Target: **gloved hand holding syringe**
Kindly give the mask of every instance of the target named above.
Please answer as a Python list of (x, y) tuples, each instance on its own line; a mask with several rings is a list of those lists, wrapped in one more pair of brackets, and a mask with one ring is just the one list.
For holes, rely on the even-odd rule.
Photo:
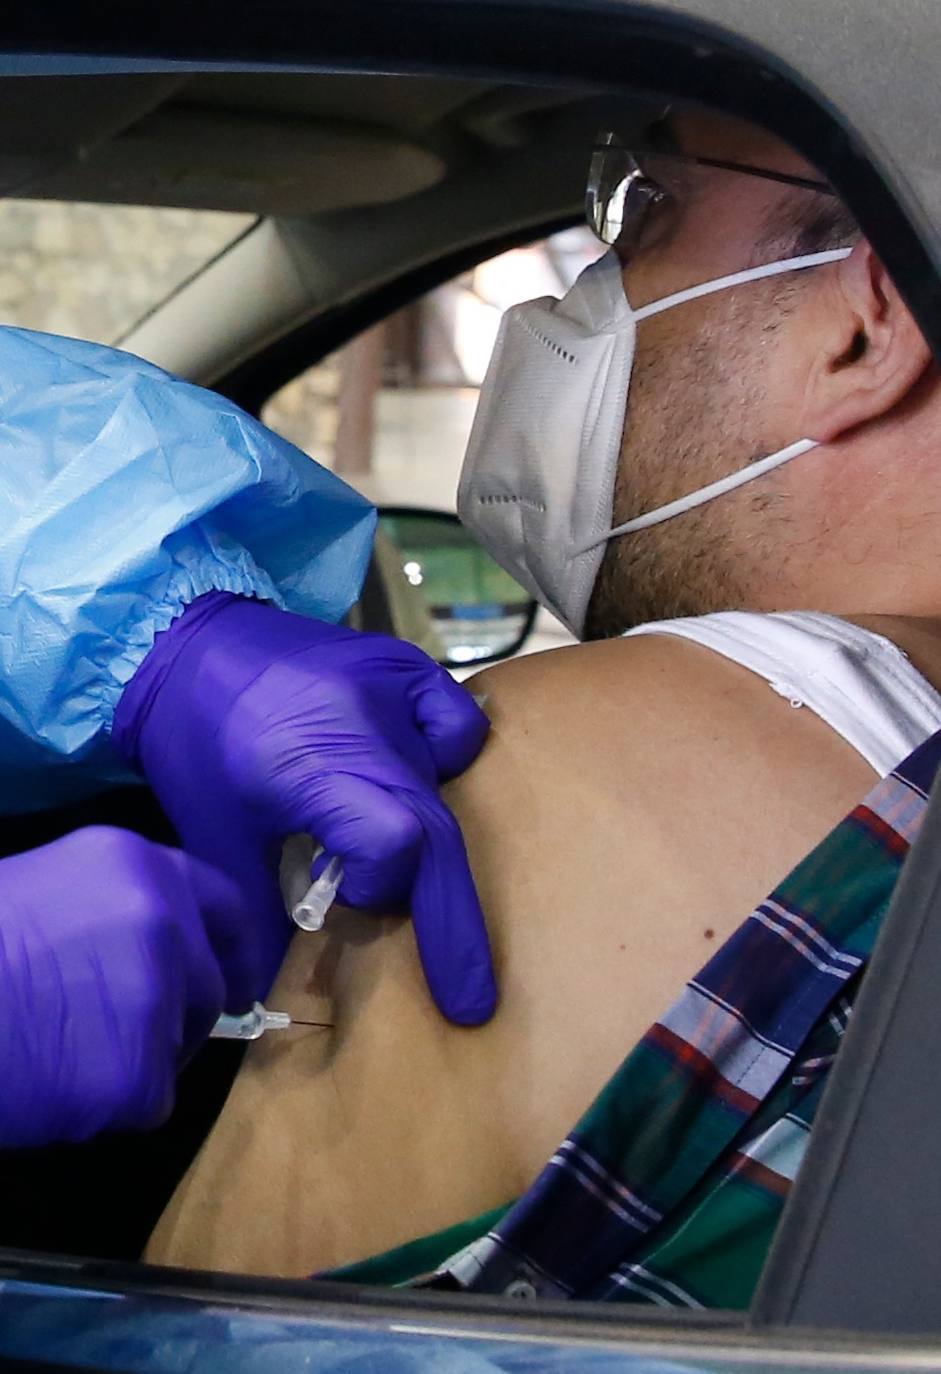
[[(323, 846), (315, 846), (309, 835), (297, 834), (288, 838), (283, 845), (279, 876), (282, 897), (293, 921), (300, 929), (316, 932), (322, 929), (327, 914), (343, 881), (343, 864), (338, 857), (332, 855), (316, 879), (308, 884), (312, 866), (323, 854)], [(267, 1030), (288, 1028), (292, 1023), (331, 1028), (326, 1022), (297, 1022), (286, 1013), (269, 1011), (256, 1001), (251, 1011), (239, 1016), (222, 1015), (211, 1033), (211, 1037), (250, 1040), (260, 1038)], [(474, 694), (474, 701), (482, 711), (487, 701), (486, 695)]]
[[(280, 874), (281, 892), (291, 918), (300, 929), (315, 932), (321, 930), (343, 880), (343, 863), (335, 856), (331, 857), (318, 877), (308, 884), (311, 866), (323, 853), (322, 846), (315, 849), (311, 840), (306, 835), (296, 835), (289, 838), (283, 846)], [(249, 1011), (241, 1015), (221, 1015), (209, 1037), (250, 1041), (257, 1039), (270, 1030), (288, 1029), (292, 1024), (330, 1028), (328, 1023), (297, 1020), (285, 1012), (268, 1010), (257, 1001)], [(298, 898), (298, 893), (306, 884), (306, 889)]]

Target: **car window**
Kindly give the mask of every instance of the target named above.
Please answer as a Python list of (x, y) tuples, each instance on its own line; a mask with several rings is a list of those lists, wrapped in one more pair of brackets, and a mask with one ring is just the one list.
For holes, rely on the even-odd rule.
[(113, 344), (147, 313), (255, 222), (255, 216), (222, 212), (33, 200), (0, 200), (0, 324), (18, 326)]
[[(339, 474), (380, 506), (412, 505), (453, 512), (459, 473), (480, 390), (503, 311), (517, 302), (542, 295), (562, 296), (582, 269), (604, 250), (587, 229), (575, 228), (483, 262), (375, 326), (289, 382), (271, 397), (261, 412), (263, 421)], [(528, 650), (571, 641), (571, 636), (546, 612), (540, 612), (534, 633), (525, 643)]]
[(603, 250), (587, 229), (576, 228), (487, 260), (378, 324), (293, 379), (272, 396), (262, 410), (263, 421), (342, 476), (378, 504), (413, 504), (453, 511), (458, 476), (476, 404), (502, 313), (514, 303), (541, 295), (562, 295), (582, 269)]

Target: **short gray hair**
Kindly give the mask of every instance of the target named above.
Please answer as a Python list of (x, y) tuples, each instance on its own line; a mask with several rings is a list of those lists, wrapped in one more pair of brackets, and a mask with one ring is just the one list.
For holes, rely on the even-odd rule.
[(840, 200), (819, 193), (797, 189), (782, 197), (767, 216), (756, 246), (756, 264), (782, 258), (802, 256), (853, 245), (861, 238), (861, 232), (855, 219)]

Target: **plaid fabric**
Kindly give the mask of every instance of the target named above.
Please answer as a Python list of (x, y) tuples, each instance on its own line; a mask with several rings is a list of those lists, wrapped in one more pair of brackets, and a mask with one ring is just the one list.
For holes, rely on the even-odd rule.
[[(638, 1044), (527, 1193), (496, 1222), (482, 1219), (475, 1238), (423, 1280), (429, 1285), (526, 1296), (565, 1297), (692, 1306), (747, 1307), (792, 1180), (801, 1162), (815, 1113), (901, 866), (918, 831), (941, 751), (939, 731), (884, 780), (788, 877), (686, 986), (681, 996)], [(353, 1265), (335, 1277), (366, 1277)]]

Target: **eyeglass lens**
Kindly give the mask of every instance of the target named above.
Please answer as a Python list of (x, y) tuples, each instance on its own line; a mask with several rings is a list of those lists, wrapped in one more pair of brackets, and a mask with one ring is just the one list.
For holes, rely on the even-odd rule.
[(639, 239), (649, 208), (663, 198), (663, 191), (644, 174), (636, 158), (610, 134), (607, 141), (593, 150), (586, 196), (586, 215), (589, 225), (600, 240), (610, 246), (617, 244), (622, 251), (632, 251)]

